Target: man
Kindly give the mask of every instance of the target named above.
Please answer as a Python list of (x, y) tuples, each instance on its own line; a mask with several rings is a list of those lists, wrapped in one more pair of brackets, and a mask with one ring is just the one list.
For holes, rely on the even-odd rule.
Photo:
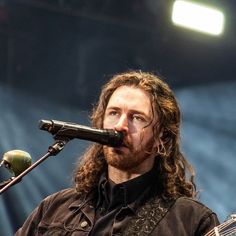
[(75, 174), (75, 187), (54, 194), (46, 198), (32, 213), (21, 228), (17, 231), (16, 235), (76, 235), (80, 236), (85, 235), (93, 236), (120, 235), (200, 236), (205, 234), (219, 224), (216, 214), (193, 198), (196, 196), (196, 188), (193, 180), (194, 174), (193, 170), (182, 154), (179, 147), (180, 137), (180, 111), (174, 95), (169, 86), (154, 74), (131, 71), (126, 73), (116, 75), (103, 87), (98, 104), (93, 111), (92, 118), (93, 126), (97, 128), (113, 129), (124, 133), (124, 141), (122, 147), (110, 147), (97, 144), (91, 145), (79, 162)]

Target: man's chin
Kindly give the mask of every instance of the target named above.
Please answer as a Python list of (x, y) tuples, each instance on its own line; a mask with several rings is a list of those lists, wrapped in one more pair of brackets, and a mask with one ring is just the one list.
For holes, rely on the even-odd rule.
[(107, 163), (108, 165), (120, 170), (125, 171), (129, 170), (131, 167), (129, 162), (121, 160), (115, 159), (111, 159), (113, 160), (107, 160)]
[(106, 149), (104, 153), (107, 164), (112, 166), (118, 168), (121, 166), (125, 165), (127, 164), (123, 164), (129, 161), (126, 159), (128, 158), (126, 154), (125, 154), (123, 149), (117, 148), (108, 148), (110, 149)]
[(140, 164), (137, 160), (132, 160), (133, 156), (132, 154), (132, 158), (130, 155), (124, 155), (124, 153), (120, 150), (115, 151), (117, 152), (109, 153), (109, 155), (105, 155), (105, 158), (108, 165), (120, 170), (125, 171), (127, 171), (133, 168), (134, 168)]

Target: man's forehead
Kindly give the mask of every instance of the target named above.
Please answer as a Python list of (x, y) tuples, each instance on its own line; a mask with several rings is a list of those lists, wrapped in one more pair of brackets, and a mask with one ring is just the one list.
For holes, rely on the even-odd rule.
[(120, 86), (122, 87), (119, 87), (114, 91), (109, 100), (108, 103), (112, 101), (112, 102), (116, 102), (123, 101), (122, 99), (126, 99), (127, 102), (139, 101), (140, 102), (150, 103), (150, 97), (149, 93), (142, 89), (137, 87), (124, 86)]
[(150, 94), (144, 90), (140, 88), (136, 87), (125, 86), (121, 86), (114, 91), (109, 100), (107, 105), (107, 109), (114, 108), (124, 108), (135, 111), (139, 111), (143, 113), (146, 113), (151, 114), (152, 112), (152, 106), (150, 96)]

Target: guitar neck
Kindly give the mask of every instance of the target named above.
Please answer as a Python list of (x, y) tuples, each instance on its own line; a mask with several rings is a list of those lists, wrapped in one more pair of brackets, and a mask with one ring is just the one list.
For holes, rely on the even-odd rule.
[(236, 236), (236, 215), (231, 215), (231, 218), (223, 223), (215, 227), (210, 231), (206, 234), (203, 236)]

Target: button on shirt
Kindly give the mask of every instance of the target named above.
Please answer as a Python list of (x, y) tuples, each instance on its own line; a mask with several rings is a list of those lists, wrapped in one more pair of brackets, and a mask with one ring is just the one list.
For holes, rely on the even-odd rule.
[(140, 202), (145, 194), (149, 188), (152, 181), (153, 171), (150, 171), (141, 176), (135, 178), (126, 182), (120, 184), (116, 184), (109, 179), (107, 179), (105, 175), (102, 175), (99, 183), (98, 194), (98, 199), (96, 209), (96, 213), (94, 226), (92, 231), (90, 235), (94, 235), (98, 236), (100, 235), (104, 236), (109, 235), (115, 235), (120, 233), (126, 224), (134, 214), (137, 207), (138, 202)]

